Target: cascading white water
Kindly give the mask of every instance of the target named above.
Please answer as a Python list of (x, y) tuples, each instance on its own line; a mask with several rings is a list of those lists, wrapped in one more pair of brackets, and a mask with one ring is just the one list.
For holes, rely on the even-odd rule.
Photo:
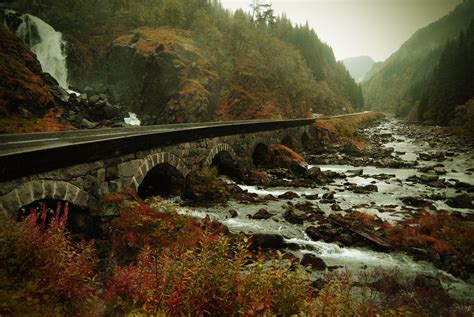
[(65, 43), (61, 33), (54, 30), (54, 28), (39, 18), (28, 14), (25, 14), (20, 17), (23, 21), (16, 31), (16, 35), (35, 53), (42, 67), (43, 71), (52, 75), (58, 82), (60, 86), (66, 89), (68, 88), (68, 73), (66, 65)]

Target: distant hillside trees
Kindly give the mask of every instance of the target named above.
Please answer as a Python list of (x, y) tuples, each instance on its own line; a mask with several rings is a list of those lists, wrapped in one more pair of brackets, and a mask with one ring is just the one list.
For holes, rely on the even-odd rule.
[(430, 82), (424, 91), (421, 100), (418, 113), (420, 119), (430, 121), (439, 124), (445, 125), (452, 121), (456, 115), (455, 108), (466, 103), (470, 99), (474, 96), (474, 20), (465, 32), (461, 33), (457, 40), (450, 42), (446, 45)]
[[(418, 112), (417, 108), (425, 94), (425, 89), (432, 80), (433, 73), (443, 54), (444, 46), (458, 37), (461, 31), (465, 31), (474, 17), (474, 0), (465, 0), (449, 14), (435, 22), (419, 30), (382, 64), (377, 66), (378, 70), (370, 73), (369, 79), (362, 84), (367, 109), (389, 111), (401, 116), (416, 119), (419, 112), (424, 113), (424, 109)], [(425, 99), (423, 107), (427, 107)]]

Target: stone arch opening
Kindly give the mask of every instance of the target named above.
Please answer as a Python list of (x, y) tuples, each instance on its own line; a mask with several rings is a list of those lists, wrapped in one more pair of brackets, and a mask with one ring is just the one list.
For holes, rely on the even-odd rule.
[(264, 144), (260, 143), (255, 146), (252, 156), (254, 167), (262, 167), (266, 166), (270, 163), (271, 159), (271, 154), (268, 147)]
[(294, 145), (293, 143), (293, 139), (288, 135), (285, 135), (281, 141), (281, 144), (287, 147), (292, 149)]
[(152, 154), (143, 159), (137, 173), (132, 177), (131, 187), (138, 193), (141, 186), (145, 178), (149, 173), (153, 169), (159, 165), (166, 164), (174, 168), (178, 173), (184, 177), (188, 176), (189, 170), (183, 161), (177, 156), (171, 153), (167, 152), (162, 152), (158, 153)]
[(216, 167), (219, 174), (222, 175), (226, 175), (234, 179), (240, 180), (243, 176), (243, 172), (238, 163), (230, 153), (226, 151), (221, 151), (215, 155), (210, 165)]
[(301, 136), (301, 141), (302, 147), (304, 150), (309, 149), (310, 143), (310, 139), (307, 132), (303, 132), (303, 134)]
[[(39, 215), (38, 224), (39, 225), (44, 222), (48, 226), (54, 218), (62, 219), (64, 216), (66, 221), (65, 225), (66, 229), (70, 232), (73, 238), (78, 239), (88, 239), (97, 238), (103, 236), (103, 232), (99, 221), (91, 214), (89, 209), (84, 207), (79, 206), (69, 201), (58, 199), (41, 199), (24, 206), (16, 211), (15, 216), (18, 221), (25, 219), (34, 212)], [(43, 221), (42, 213), (46, 216)]]
[(186, 183), (185, 176), (175, 167), (167, 163), (160, 163), (149, 170), (137, 190), (139, 196), (144, 199), (153, 196), (161, 196), (165, 197), (181, 195), (184, 191)]

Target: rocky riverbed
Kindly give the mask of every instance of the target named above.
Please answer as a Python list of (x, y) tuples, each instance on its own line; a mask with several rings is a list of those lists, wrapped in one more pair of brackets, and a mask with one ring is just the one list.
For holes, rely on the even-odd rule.
[[(224, 177), (232, 198), (223, 202), (204, 206), (191, 205), (180, 198), (171, 198), (180, 213), (199, 218), (209, 217), (226, 225), (231, 233), (252, 235), (254, 246), (266, 249), (279, 249), (299, 258), (304, 265), (310, 265), (314, 271), (352, 270), (356, 276), (371, 268), (395, 269), (408, 276), (415, 276), (442, 287), (455, 297), (471, 299), (474, 293), (474, 256), (461, 250), (470, 250), (472, 242), (466, 247), (452, 241), (451, 235), (447, 234), (440, 237), (437, 232), (426, 232), (426, 223), (442, 222), (441, 231), (454, 228), (462, 232), (473, 233), (474, 209), (472, 202), (474, 191), (474, 141), (448, 135), (436, 127), (409, 125), (391, 118), (358, 132), (369, 140), (366, 148), (360, 149), (348, 142), (339, 142), (323, 148), (316, 148), (302, 154), (310, 165), (297, 164), (288, 168), (264, 168), (244, 176), (237, 181)], [(396, 239), (398, 230), (405, 237), (416, 235), (416, 240)]]

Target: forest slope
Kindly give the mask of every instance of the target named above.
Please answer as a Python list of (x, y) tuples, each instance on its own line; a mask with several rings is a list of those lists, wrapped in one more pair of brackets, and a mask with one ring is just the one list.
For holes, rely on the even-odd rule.
[(407, 115), (418, 105), (425, 88), (430, 81), (434, 70), (439, 61), (443, 50), (447, 42), (458, 37), (459, 33), (467, 28), (470, 22), (474, 17), (474, 0), (466, 0), (448, 15), (418, 31), (395, 53), (383, 64), (382, 68), (363, 84), (363, 88), (367, 109), (373, 109), (391, 111), (401, 115)]
[[(66, 35), (70, 43), (68, 50), (69, 81), (75, 89), (92, 93), (106, 93), (115, 102), (145, 118), (145, 123), (153, 123), (264, 118), (291, 118), (309, 116), (313, 112), (323, 112), (328, 114), (350, 112), (363, 107), (363, 100), (360, 87), (353, 80), (342, 64), (336, 61), (331, 48), (320, 41), (315, 32), (307, 26), (296, 26), (284, 17), (276, 17), (269, 7), (258, 7), (253, 17), (244, 11), (228, 12), (217, 1), (193, 0), (136, 1), (108, 0), (100, 1), (86, 0), (79, 2), (45, 0), (40, 3), (20, 0), (11, 2), (11, 7), (22, 12), (28, 12), (38, 16)], [(119, 91), (131, 77), (140, 81), (128, 91)], [(130, 71), (121, 74), (117, 71), (119, 60)], [(148, 46), (149, 54), (145, 54), (136, 48), (141, 45)], [(142, 59), (141, 68), (132, 67), (137, 58)], [(155, 96), (146, 96), (151, 90)], [(168, 89), (161, 90), (165, 82)], [(179, 108), (175, 116), (170, 114)], [(152, 64), (161, 68), (147, 67)], [(119, 44), (117, 40), (127, 38)], [(185, 41), (192, 46), (182, 45)], [(147, 35), (142, 36), (146, 27)], [(154, 107), (149, 99), (154, 99)], [(122, 51), (118, 54), (118, 45)]]

